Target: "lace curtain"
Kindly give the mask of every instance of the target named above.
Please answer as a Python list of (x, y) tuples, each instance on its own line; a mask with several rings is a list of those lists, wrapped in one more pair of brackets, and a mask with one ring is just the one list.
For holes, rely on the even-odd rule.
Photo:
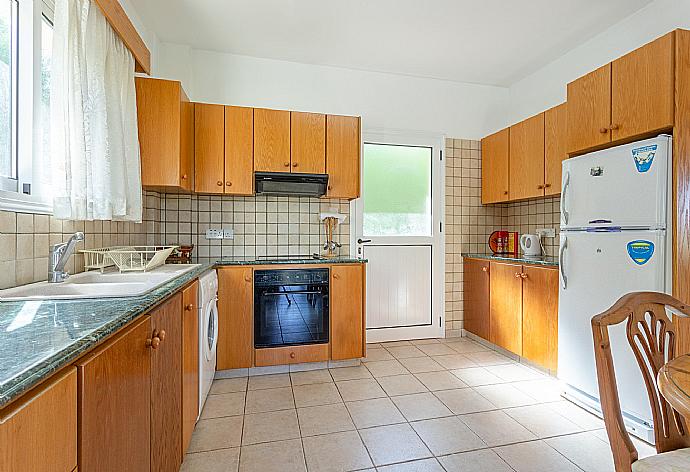
[(138, 140), (133, 56), (105, 19), (99, 7), (90, 0), (56, 0), (55, 9), (51, 81), (51, 157), (54, 217), (75, 220), (123, 220), (140, 222), (142, 218), (142, 189)]

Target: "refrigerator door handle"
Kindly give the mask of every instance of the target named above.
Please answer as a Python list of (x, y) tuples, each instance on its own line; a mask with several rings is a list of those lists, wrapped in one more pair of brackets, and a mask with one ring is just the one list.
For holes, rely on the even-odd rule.
[(560, 237), (564, 238), (563, 244), (561, 246), (559, 252), (559, 269), (561, 277), (561, 281), (563, 289), (567, 289), (567, 276), (565, 275), (563, 259), (564, 259), (564, 253), (567, 246), (567, 237), (563, 235)]
[(564, 224), (568, 225), (569, 215), (565, 204), (566, 202), (567, 189), (570, 184), (570, 173), (571, 172), (567, 171), (564, 178), (564, 182), (562, 188), (562, 193), (560, 203), (561, 216)]

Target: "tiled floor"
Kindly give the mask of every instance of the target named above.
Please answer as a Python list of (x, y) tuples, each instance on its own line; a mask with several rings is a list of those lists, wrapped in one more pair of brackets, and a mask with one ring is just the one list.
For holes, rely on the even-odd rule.
[[(215, 381), (182, 468), (184, 472), (348, 471), (353, 470), (396, 472), (454, 471), (463, 472), (569, 472), (608, 472), (614, 470), (603, 421), (560, 398), (557, 383), (552, 379), (466, 338), (369, 345), (367, 358), (361, 366), (219, 380)], [(653, 448), (636, 440), (641, 458), (654, 453)]]

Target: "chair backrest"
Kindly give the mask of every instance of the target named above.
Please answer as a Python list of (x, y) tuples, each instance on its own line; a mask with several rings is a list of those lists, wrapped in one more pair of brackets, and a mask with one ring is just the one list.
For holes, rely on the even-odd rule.
[(676, 356), (677, 336), (673, 322), (667, 313), (667, 307), (675, 314), (681, 316), (690, 316), (690, 308), (669, 295), (656, 292), (635, 292), (623, 296), (608, 310), (592, 318), (596, 365), (601, 405), (617, 472), (630, 472), (632, 463), (638, 458), (636, 450), (625, 427), (621, 412), (608, 331), (608, 327), (625, 321), (627, 339), (640, 367), (648, 394), (653, 417), (656, 448), (659, 453), (690, 446), (690, 436), (682, 416), (673, 409), (659, 392), (657, 385), (657, 375), (661, 367)]

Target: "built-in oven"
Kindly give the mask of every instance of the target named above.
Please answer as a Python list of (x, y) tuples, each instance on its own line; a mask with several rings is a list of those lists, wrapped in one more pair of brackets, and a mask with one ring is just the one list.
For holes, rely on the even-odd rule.
[(329, 270), (325, 268), (293, 269), (257, 270), (254, 274), (254, 342), (256, 348), (265, 348), (309, 344), (329, 343)]

